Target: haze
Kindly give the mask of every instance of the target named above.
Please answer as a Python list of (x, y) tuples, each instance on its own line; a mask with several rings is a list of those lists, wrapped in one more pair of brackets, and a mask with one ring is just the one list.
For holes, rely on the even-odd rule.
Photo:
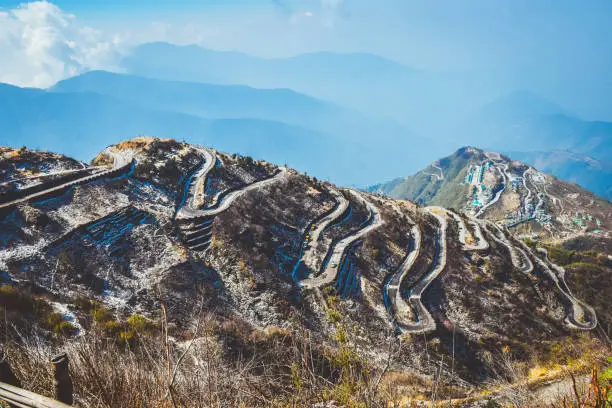
[[(509, 152), (547, 166), (539, 153), (562, 149), (581, 163), (596, 161), (598, 168), (610, 168), (610, 132), (606, 122), (612, 120), (612, 3), (605, 1), (468, 1), (272, 0), (160, 1), (154, 2), (112, 0), (103, 2), (0, 2), (0, 81), (15, 86), (102, 94), (152, 108), (209, 119), (262, 119), (276, 121), (272, 131), (268, 123), (265, 131), (241, 124), (238, 129), (249, 136), (249, 144), (219, 142), (219, 135), (184, 125), (156, 127), (108, 127), (107, 143), (132, 136), (134, 132), (189, 139), (197, 133), (210, 134), (211, 144), (272, 160), (284, 160), (303, 170), (341, 182), (362, 185), (407, 174), (467, 143)], [(224, 85), (246, 85), (259, 89), (288, 88), (327, 105), (317, 107), (318, 120), (309, 119), (314, 112), (297, 109), (290, 114), (302, 120), (286, 120), (275, 113), (213, 112), (192, 106), (161, 106), (88, 83), (86, 88), (55, 84), (94, 69), (161, 80)], [(300, 126), (299, 137), (327, 139), (329, 149), (344, 150), (344, 166), (313, 167), (286, 152), (267, 156), (267, 141), (256, 142), (253, 135), (276, 133), (283, 125)], [(43, 127), (36, 139), (17, 140), (23, 128), (10, 131), (5, 127), (0, 141), (11, 146), (24, 143), (45, 149), (56, 149), (86, 159), (101, 146), (76, 151), (69, 137)], [(380, 156), (368, 158), (355, 157), (353, 151), (374, 146)], [(372, 162), (366, 175), (351, 167), (351, 163)], [(566, 165), (557, 175), (567, 178), (570, 171)], [(288, 99), (280, 104), (289, 110), (295, 101)], [(256, 95), (251, 102), (266, 105)], [(171, 47), (167, 44), (198, 47)], [(231, 54), (211, 51), (239, 52)]]

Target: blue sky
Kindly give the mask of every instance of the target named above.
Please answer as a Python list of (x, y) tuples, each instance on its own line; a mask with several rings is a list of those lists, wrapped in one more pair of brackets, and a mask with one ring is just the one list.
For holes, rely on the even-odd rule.
[[(90, 1), (58, 0), (52, 2), (65, 12), (73, 14), (84, 24), (111, 32), (146, 32), (153, 25), (166, 25), (177, 29), (188, 24), (210, 34), (192, 38), (194, 42), (212, 48), (235, 49), (266, 56), (283, 56), (324, 49), (343, 51), (365, 51), (380, 54), (413, 66), (442, 70), (508, 66), (529, 66), (562, 62), (571, 64), (598, 65), (603, 60), (609, 62), (612, 40), (612, 2), (603, 0), (578, 1), (568, 0), (506, 0), (502, 1), (480, 0), (449, 1), (445, 0), (212, 0), (167, 1), (121, 0)], [(19, 6), (19, 1), (0, 1), (0, 8), (10, 9)], [(176, 33), (178, 41), (189, 42), (188, 34), (182, 38)]]
[[(195, 44), (213, 49), (236, 50), (266, 57), (281, 57), (322, 50), (345, 52), (369, 52), (399, 61), (414, 68), (433, 71), (486, 71), (522, 79), (528, 85), (564, 103), (581, 91), (581, 98), (597, 98), (599, 93), (612, 93), (612, 1), (604, 0), (577, 1), (573, 0), (422, 0), (220, 0), (162, 1), (124, 0), (89, 1), (60, 0), (52, 2), (57, 11), (45, 9), (45, 16), (54, 15), (53, 19), (39, 17), (43, 11), (28, 14), (24, 23), (11, 16), (11, 29), (3, 28), (0, 20), (0, 58), (15, 65), (0, 68), (0, 81), (26, 83), (15, 79), (21, 71), (32, 77), (37, 67), (51, 67), (55, 70), (29, 83), (42, 84), (89, 67), (106, 68), (113, 65), (111, 51), (126, 52), (136, 44), (151, 41), (166, 41), (179, 44)], [(58, 17), (69, 23), (52, 26), (60, 40), (76, 46), (83, 56), (69, 59), (71, 66), (63, 68), (56, 64), (68, 51), (59, 44), (44, 44), (46, 52), (34, 66), (28, 63), (41, 44), (24, 43), (25, 54), (19, 49), (25, 26), (52, 24)], [(20, 10), (19, 1), (0, 1), (0, 14)], [(588, 117), (602, 117), (610, 108), (599, 105), (580, 113)], [(94, 29), (97, 34), (82, 36), (82, 27)], [(78, 28), (64, 36), (65, 26)], [(572, 90), (559, 86), (572, 82)], [(76, 16), (65, 19), (64, 14)]]

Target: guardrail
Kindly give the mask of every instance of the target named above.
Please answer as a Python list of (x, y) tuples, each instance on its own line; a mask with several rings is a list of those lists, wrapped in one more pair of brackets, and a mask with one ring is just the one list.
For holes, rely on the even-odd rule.
[(56, 400), (20, 388), (20, 383), (12, 371), (8, 362), (4, 358), (0, 363), (0, 379), (6, 382), (0, 382), (0, 400), (7, 402), (10, 407), (25, 408), (70, 408), (73, 403), (73, 387), (68, 368), (68, 357), (64, 352), (51, 359), (53, 369)]
[(17, 200), (60, 185), (65, 184), (78, 179), (104, 172), (108, 170), (101, 170), (98, 168), (88, 168), (84, 169), (79, 169), (69, 173), (67, 172), (61, 172), (48, 174), (41, 176), (51, 180), (20, 189), (14, 190), (9, 190), (0, 194), (0, 202), (8, 202)]
[(21, 198), (10, 201), (0, 201), (0, 211), (5, 209), (10, 208), (22, 203), (33, 200), (41, 200), (47, 197), (62, 193), (72, 187), (81, 185), (95, 181), (104, 178), (113, 178), (130, 173), (134, 169), (135, 163), (134, 158), (132, 161), (120, 167), (97, 173), (92, 175), (67, 182), (59, 185), (53, 184), (49, 187), (49, 185), (45, 185), (47, 188)]

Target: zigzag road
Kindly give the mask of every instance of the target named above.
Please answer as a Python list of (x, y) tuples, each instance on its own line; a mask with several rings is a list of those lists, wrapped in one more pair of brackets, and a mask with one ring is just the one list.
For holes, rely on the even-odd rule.
[(7, 180), (0, 182), (0, 186), (4, 186), (13, 183), (19, 182), (23, 182), (29, 180), (44, 179), (52, 176), (67, 175), (80, 173), (87, 174), (91, 174), (92, 171), (103, 171), (109, 169), (105, 166), (87, 166), (87, 167), (76, 169), (64, 170), (56, 172), (25, 177), (19, 178), (15, 178)]
[(208, 149), (204, 148), (199, 149), (203, 157), (203, 160), (198, 169), (187, 179), (181, 202), (178, 207), (176, 216), (177, 220), (194, 218), (198, 216), (200, 212), (197, 203), (198, 191), (202, 191), (205, 182), (209, 172), (215, 167), (216, 157), (215, 153)]
[(431, 270), (424, 276), (410, 289), (410, 293), (408, 301), (417, 317), (416, 322), (397, 322), (401, 331), (409, 333), (423, 333), (432, 331), (436, 329), (436, 325), (434, 320), (430, 313), (422, 303), (421, 298), (430, 285), (442, 272), (446, 265), (447, 252), (446, 247), (446, 236), (447, 224), (446, 217), (437, 213), (445, 214), (445, 210), (439, 207), (429, 207), (425, 209), (436, 218), (439, 224), (436, 253)]
[(216, 155), (208, 149), (200, 148), (203, 155), (203, 162), (197, 170), (187, 179), (183, 198), (180, 204), (175, 218), (180, 224), (181, 234), (185, 243), (191, 250), (200, 251), (206, 250), (210, 245), (212, 237), (212, 226), (215, 216), (225, 211), (240, 197), (249, 191), (263, 188), (279, 181), (287, 175), (287, 168), (281, 167), (278, 173), (272, 177), (251, 184), (241, 189), (235, 190), (226, 195), (216, 206), (205, 209), (198, 209), (197, 199), (201, 196), (208, 174), (214, 168), (216, 161)]
[[(542, 272), (548, 275), (571, 306), (570, 311), (566, 319), (566, 324), (571, 328), (583, 330), (591, 330), (595, 328), (597, 324), (597, 318), (594, 309), (588, 305), (574, 297), (565, 280), (565, 269), (555, 264), (548, 258), (548, 253), (546, 249), (542, 248), (537, 249), (544, 254), (546, 258), (546, 262), (541, 259), (523, 242), (519, 240), (520, 247), (515, 247), (508, 239), (495, 223), (489, 223), (484, 225), (487, 230), (496, 242), (507, 247), (510, 253), (513, 265), (521, 272), (527, 275), (531, 274), (534, 270), (534, 265), (527, 254), (529, 253), (536, 263)], [(488, 229), (487, 225), (491, 226), (497, 230), (498, 234), (493, 233)], [(585, 319), (586, 315), (590, 316)], [(553, 272), (554, 269), (557, 273)]]
[(475, 237), (478, 242), (477, 244), (467, 244), (467, 230), (466, 225), (464, 221), (459, 215), (452, 211), (448, 210), (447, 209), (447, 213), (450, 214), (457, 223), (459, 231), (459, 239), (462, 244), (465, 251), (475, 251), (486, 250), (490, 247), (483, 235), (479, 225), (473, 221), (471, 222), (474, 227), (474, 233)]
[(420, 254), (422, 241), (420, 228), (415, 223), (411, 230), (411, 250), (402, 263), (386, 284), (383, 295), (385, 300), (385, 304), (397, 328), (400, 333), (404, 331), (402, 327), (410, 324), (405, 317), (410, 312), (410, 305), (404, 299), (401, 294), (400, 287), (407, 274)]
[[(340, 191), (329, 186), (329, 191), (334, 197), (337, 203), (332, 212), (330, 213), (314, 224), (317, 227), (310, 233), (310, 239), (313, 244), (308, 247), (304, 252), (301, 260), (303, 264), (311, 270), (319, 270), (321, 259), (318, 259), (316, 252), (316, 246), (322, 233), (331, 223), (336, 221), (346, 210), (348, 208), (349, 202)], [(325, 237), (323, 243), (327, 248), (331, 243), (331, 238)]]
[[(518, 248), (510, 242), (503, 231), (494, 223), (488, 222), (490, 223), (484, 223), (483, 226), (494, 240), (508, 249), (510, 254), (513, 266), (522, 273), (528, 275), (532, 273), (534, 269), (533, 263), (522, 248)], [(488, 229), (488, 225), (496, 230), (497, 234)]]
[[(597, 325), (597, 317), (593, 308), (580, 300), (574, 297), (569, 288), (565, 280), (565, 270), (561, 267), (553, 263), (548, 257), (548, 253), (545, 248), (543, 252), (550, 266), (539, 257), (532, 253), (536, 262), (540, 267), (553, 281), (562, 295), (567, 299), (571, 306), (570, 312), (565, 320), (568, 326), (575, 329), (586, 330), (593, 330)], [(554, 273), (551, 269), (552, 266), (558, 273)], [(521, 244), (530, 250), (524, 243)]]
[(503, 179), (504, 177), (504, 183), (502, 184), (502, 188), (497, 192), (491, 201), (490, 201), (479, 210), (475, 216), (477, 218), (481, 216), (485, 211), (496, 203), (497, 203), (501, 196), (505, 191), (507, 186), (507, 182), (505, 174), (498, 168), (500, 167), (496, 167), (498, 171), (502, 176)]
[(309, 278), (304, 280), (300, 283), (301, 287), (307, 289), (318, 288), (333, 282), (335, 280), (347, 250), (353, 243), (371, 231), (381, 226), (383, 222), (380, 212), (376, 206), (366, 199), (360, 193), (350, 190), (353, 195), (364, 202), (370, 211), (371, 215), (370, 222), (365, 227), (346, 237), (341, 240), (332, 248), (332, 252), (328, 262), (325, 265), (323, 272), (318, 276)]

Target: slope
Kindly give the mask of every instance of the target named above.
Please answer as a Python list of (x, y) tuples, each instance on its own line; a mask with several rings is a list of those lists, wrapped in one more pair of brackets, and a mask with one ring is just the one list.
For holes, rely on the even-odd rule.
[(612, 165), (612, 161), (601, 161), (585, 155), (564, 150), (553, 150), (551, 151), (538, 151), (530, 152), (514, 151), (506, 153), (510, 156), (522, 161), (530, 164), (544, 172), (552, 174), (563, 180), (575, 183), (609, 200), (612, 200)]
[(604, 236), (610, 232), (612, 204), (575, 184), (563, 181), (541, 172), (530, 166), (493, 152), (486, 152), (476, 148), (466, 147), (459, 150), (452, 155), (439, 160), (414, 175), (370, 187), (369, 191), (381, 193), (396, 198), (414, 200), (422, 205), (439, 205), (464, 211), (474, 216), (489, 219), (508, 227), (515, 228), (524, 233), (543, 234), (548, 237), (567, 238), (586, 233)]
[[(159, 382), (159, 361), (149, 367), (147, 353), (185, 354), (185, 364), (176, 364), (176, 393), (187, 406), (206, 406), (212, 398), (264, 407), (271, 398), (307, 406), (331, 397), (345, 405), (368, 398), (382, 399), (376, 378), (410, 378), (414, 381), (400, 390), (407, 397), (429, 395), (440, 376), (453, 380), (436, 391), (445, 398), (472, 395), (508, 375), (498, 357), (508, 354), (524, 365), (547, 358), (560, 342), (581, 338), (571, 353), (600, 349), (597, 312), (570, 291), (555, 251), (525, 245), (506, 231), (442, 208), (427, 208), (321, 182), (293, 170), (238, 155), (230, 155), (201, 146), (155, 138), (135, 138), (104, 148), (88, 169), (131, 162), (134, 167), (118, 173), (110, 169), (98, 178), (70, 179), (64, 173), (41, 185), (37, 194), (62, 186), (63, 191), (43, 200), (25, 191), (22, 202), (4, 210), (0, 219), (0, 273), (5, 284), (0, 296), (13, 329), (5, 333), (17, 341), (35, 331), (41, 351), (59, 346), (90, 347), (79, 358), (108, 355), (99, 362), (109, 383), (121, 383), (124, 373), (109, 369), (120, 361), (131, 361), (131, 384), (140, 383), (139, 401), (148, 405), (161, 401), (150, 381)], [(87, 382), (78, 381), (75, 390), (84, 406), (93, 406), (103, 391), (84, 389)], [(265, 400), (242, 393), (254, 384), (266, 388)], [(301, 262), (309, 246), (324, 262)], [(200, 371), (199, 357), (222, 371)], [(436, 176), (445, 179), (451, 166), (439, 163)], [(130, 397), (130, 390), (114, 386), (113, 396)], [(603, 261), (595, 276), (609, 276), (610, 270)], [(594, 251), (582, 261), (606, 258)], [(45, 180), (54, 169), (43, 169), (37, 175)], [(6, 167), (21, 157), (5, 156)], [(50, 305), (64, 312), (49, 316)], [(160, 336), (159, 324), (167, 327), (168, 335)], [(346, 385), (360, 392), (344, 393)], [(305, 273), (293, 273), (301, 263)], [(209, 385), (219, 387), (211, 397)], [(11, 349), (13, 357), (25, 352)]]

